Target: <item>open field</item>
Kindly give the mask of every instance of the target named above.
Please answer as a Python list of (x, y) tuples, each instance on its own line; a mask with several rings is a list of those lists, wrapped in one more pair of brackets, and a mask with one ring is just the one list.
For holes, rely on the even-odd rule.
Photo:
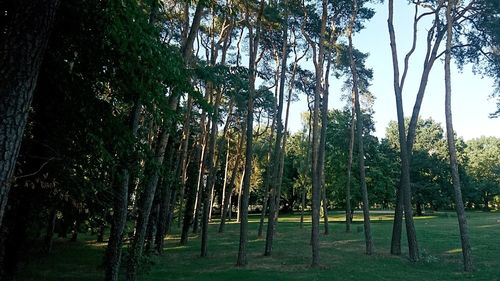
[[(238, 248), (239, 228), (237, 223), (229, 223), (225, 234), (217, 234), (217, 221), (211, 224), (209, 246), (209, 257), (199, 258), (200, 239), (196, 236), (192, 236), (187, 246), (178, 246), (179, 234), (177, 228), (168, 238), (163, 256), (152, 256), (145, 258), (140, 275), (139, 280), (191, 280), (195, 281), (214, 280), (235, 280), (239, 281), (254, 280), (432, 280), (500, 280), (500, 212), (485, 213), (479, 212), (468, 213), (472, 247), (476, 270), (472, 273), (462, 273), (461, 254), (457, 220), (454, 213), (439, 213), (415, 219), (422, 260), (414, 265), (406, 259), (406, 244), (403, 240), (403, 254), (400, 258), (388, 255), (392, 228), (392, 215), (377, 212), (372, 215), (372, 228), (376, 254), (371, 256), (364, 255), (364, 236), (361, 230), (361, 215), (357, 213), (351, 233), (345, 233), (344, 217), (343, 213), (335, 212), (331, 216), (334, 222), (330, 224), (331, 235), (321, 235), (321, 268), (313, 269), (309, 267), (311, 252), (309, 243), (310, 231), (310, 220), (300, 230), (297, 216), (283, 216), (280, 220), (271, 258), (263, 256), (265, 240), (257, 238), (256, 233), (259, 218), (251, 216), (249, 243), (249, 265), (245, 268), (234, 267)], [(18, 280), (86, 280), (103, 280), (103, 273), (99, 266), (106, 245), (95, 243), (94, 237), (82, 236), (79, 242), (56, 241), (54, 251), (49, 257), (34, 258), (20, 269)]]

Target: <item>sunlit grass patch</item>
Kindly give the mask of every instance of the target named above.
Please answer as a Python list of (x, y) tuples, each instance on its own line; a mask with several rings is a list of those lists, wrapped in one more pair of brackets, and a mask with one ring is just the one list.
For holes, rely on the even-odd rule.
[[(143, 267), (139, 280), (187, 280), (192, 281), (227, 280), (242, 281), (335, 280), (499, 280), (500, 272), (500, 261), (498, 261), (500, 228), (496, 221), (499, 217), (498, 213), (468, 212), (470, 233), (475, 265), (477, 269), (474, 273), (463, 273), (461, 266), (461, 253), (460, 238), (455, 214), (437, 213), (423, 217), (416, 217), (417, 236), (421, 252), (421, 261), (412, 264), (408, 259), (405, 232), (403, 226), (402, 256), (391, 256), (389, 251), (392, 228), (392, 213), (373, 213), (371, 219), (372, 223), (372, 233), (375, 245), (375, 254), (366, 256), (363, 227), (362, 214), (357, 212), (350, 233), (345, 232), (345, 213), (333, 211), (330, 215), (330, 235), (324, 235), (322, 221), (320, 227), (320, 252), (321, 266), (317, 268), (310, 268), (311, 257), (310, 236), (311, 231), (310, 214), (305, 217), (308, 221), (304, 223), (303, 228), (299, 227), (300, 216), (287, 214), (279, 218), (271, 257), (264, 256), (265, 237), (257, 238), (258, 215), (250, 215), (248, 246), (248, 265), (243, 268), (235, 267), (239, 241), (239, 224), (233, 220), (227, 224), (226, 233), (218, 234), (218, 221), (214, 220), (209, 229), (209, 253), (207, 258), (200, 258), (200, 238), (195, 234), (190, 234), (188, 245), (179, 245), (180, 230), (175, 227), (165, 240), (165, 250), (163, 256), (153, 256), (147, 260), (148, 264)], [(53, 254), (47, 257), (34, 260), (22, 268), (18, 281), (34, 280), (76, 280), (87, 281), (104, 279), (101, 264), (106, 243), (95, 243), (95, 237), (82, 236), (82, 242), (72, 243), (60, 240), (56, 241)]]

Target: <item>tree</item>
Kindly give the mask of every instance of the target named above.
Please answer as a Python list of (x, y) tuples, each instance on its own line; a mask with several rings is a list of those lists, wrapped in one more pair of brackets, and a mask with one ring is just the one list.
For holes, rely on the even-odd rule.
[(457, 157), (456, 153), (455, 138), (453, 127), (451, 104), (451, 79), (450, 68), (453, 28), (453, 19), (456, 13), (454, 1), (450, 0), (448, 3), (446, 12), (447, 26), (447, 34), (445, 60), (445, 102), (446, 132), (450, 161), (452, 180), (455, 193), (455, 206), (459, 225), (462, 248), (463, 262), (465, 271), (472, 271), (473, 269), (471, 248), (466, 217), (463, 203)]
[(0, 152), (1, 156), (0, 161), (0, 227), (3, 219), (10, 189), (13, 179), (13, 175), (33, 94), (35, 88), (40, 67), (42, 63), (55, 18), (56, 11), (59, 4), (59, 0), (42, 0), (34, 1), (27, 0), (23, 1), (14, 1), (2, 2), (0, 9), (2, 16), (1, 36), (0, 71), (0, 118)]
[(356, 16), (358, 8), (357, 0), (354, 0), (352, 16), (349, 28), (348, 38), (349, 42), (350, 64), (352, 75), (354, 99), (354, 105), (356, 116), (356, 135), (358, 143), (358, 159), (360, 178), (360, 186), (362, 194), (363, 202), (364, 226), (366, 249), (366, 254), (370, 256), (373, 252), (373, 244), (371, 232), (371, 228), (369, 210), (368, 193), (366, 185), (364, 144), (363, 139), (363, 128), (362, 115), (360, 105), (360, 97), (358, 83), (358, 73), (353, 51), (352, 35), (354, 22), (356, 21)]
[(479, 137), (481, 138), (469, 140), (466, 144), (465, 152), (467, 159), (466, 165), (467, 175), (471, 178), (469, 185), (464, 191), (466, 201), (479, 205), (483, 205), (484, 210), (489, 210), (489, 203), (493, 200), (494, 196), (500, 194), (500, 139), (493, 137)]
[[(252, 155), (253, 125), (254, 99), (255, 91), (256, 65), (257, 53), (259, 46), (261, 27), (260, 27), (263, 16), (265, 1), (261, 0), (259, 3), (259, 7), (255, 19), (255, 26), (249, 25), (249, 48), (250, 52), (249, 57), (249, 85), (247, 107), (246, 134), (245, 165), (245, 169), (243, 181), (241, 206), (239, 206), (241, 215), (239, 247), (237, 262), (236, 261), (237, 266), (245, 266), (247, 263), (247, 251), (248, 229), (248, 208), (250, 183), (252, 172)], [(246, 18), (249, 23), (253, 12), (248, 4), (246, 7)], [(254, 26), (255, 28), (255, 35), (254, 32)]]

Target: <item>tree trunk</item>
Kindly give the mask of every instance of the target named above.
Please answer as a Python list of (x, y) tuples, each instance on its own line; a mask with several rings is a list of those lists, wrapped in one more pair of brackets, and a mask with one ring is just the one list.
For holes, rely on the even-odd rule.
[(354, 90), (352, 93), (352, 102), (351, 119), (350, 138), (349, 142), (348, 159), (347, 172), (346, 195), (346, 232), (350, 232), (351, 225), (352, 221), (351, 208), (351, 186), (352, 170), (353, 154), (355, 134), (355, 113), (354, 102), (355, 104)]
[(365, 161), (363, 135), (363, 129), (362, 114), (360, 106), (360, 98), (358, 84), (358, 74), (354, 56), (352, 38), (353, 26), (356, 20), (357, 8), (357, 1), (355, 0), (353, 4), (353, 13), (349, 28), (348, 38), (349, 44), (350, 62), (350, 66), (352, 74), (353, 83), (354, 99), (355, 103), (354, 104), (356, 115), (356, 134), (358, 146), (358, 159), (360, 178), (360, 186), (363, 204), (364, 228), (366, 251), (367, 256), (373, 254), (373, 243), (371, 231), (371, 227), (369, 209), (368, 194), (365, 175)]
[(396, 199), (394, 219), (392, 232), (391, 245), (391, 249), (390, 253), (393, 255), (401, 255), (401, 241), (402, 229), (403, 207), (403, 197), (401, 193), (401, 184), (399, 183), (396, 189)]
[[(409, 252), (410, 261), (419, 261), (419, 253), (418, 246), (413, 218), (413, 213), (411, 201), (410, 172), (410, 162), (409, 155), (410, 151), (408, 151), (404, 120), (404, 116), (402, 100), (402, 88), (399, 81), (399, 69), (397, 57), (397, 51), (395, 39), (395, 34), (393, 24), (393, 0), (389, 0), (389, 13), (388, 24), (390, 39), (391, 43), (390, 43), (393, 61), (394, 79), (394, 88), (396, 100), (396, 105), (398, 121), (398, 127), (400, 147), (401, 169), (401, 177), (400, 186), (403, 204)], [(395, 215), (395, 219), (399, 216)]]
[[(272, 169), (268, 168), (264, 179), (264, 185), (263, 206), (259, 222), (258, 232), (257, 233), (258, 237), (262, 237), (263, 235), (264, 222), (269, 206), (270, 195), (269, 191), (271, 183)], [(273, 119), (271, 126), (271, 130), (269, 135), (268, 142), (271, 144), (273, 140), (276, 118)], [(269, 145), (267, 153), (267, 160), (268, 164), (271, 160), (272, 154), (272, 145)], [(270, 167), (269, 163), (267, 167)]]
[(185, 208), (184, 211), (183, 221), (181, 235), (180, 244), (183, 245), (187, 244), (188, 240), (189, 230), (193, 221), (193, 214), (195, 202), (197, 182), (198, 178), (199, 169), (198, 169), (201, 156), (201, 147), (198, 145), (196, 145), (194, 155), (194, 160), (187, 168), (187, 174), (188, 176), (186, 180), (186, 195), (187, 195)]
[(53, 238), (56, 221), (56, 209), (52, 208), (49, 213), (48, 218), (48, 222), (46, 234), (44, 244), (44, 252), (49, 255), (52, 249), (53, 242)]
[(156, 145), (154, 157), (149, 166), (148, 171), (150, 174), (147, 180), (146, 185), (139, 202), (140, 202), (136, 224), (135, 234), (129, 252), (127, 272), (127, 281), (137, 281), (137, 272), (140, 258), (141, 258), (143, 250), (145, 236), (154, 197), (156, 190), (159, 177), (159, 170), (158, 168), (162, 166), (169, 137), (170, 122), (165, 120), (165, 121)]
[(305, 186), (302, 187), (301, 198), (301, 209), (300, 224), (300, 228), (303, 228), (304, 218), (305, 205), (306, 199), (306, 191)]
[[(272, 167), (272, 180), (270, 184), (271, 189), (270, 194), (268, 219), (265, 249), (264, 255), (267, 256), (271, 255), (272, 251), (272, 246), (279, 209), (280, 194), (281, 180), (280, 176), (282, 167), (281, 159), (283, 154), (284, 154), (282, 142), (283, 138), (283, 127), (282, 116), (284, 105), (284, 91), (286, 79), (288, 50), (288, 25), (286, 21), (284, 21), (282, 36), (282, 55), (280, 64), (281, 68), (280, 73), (279, 89), (277, 103), (278, 103), (276, 117), (276, 136), (273, 157), (270, 167)], [(288, 0), (284, 0), (284, 5), (286, 6)], [(285, 19), (287, 16), (287, 12), (285, 12)]]
[[(234, 166), (232, 170), (230, 179), (226, 188), (226, 192), (224, 198), (223, 205), (221, 213), (221, 220), (218, 232), (223, 234), (226, 220), (226, 215), (229, 211), (229, 219), (231, 218), (232, 210), (231, 201), (231, 197), (235, 185), (236, 175), (237, 174), (242, 155), (241, 151), (242, 151), (245, 138), (242, 132), (240, 136), (239, 142), (236, 154), (236, 158)], [(246, 129), (246, 126), (244, 124), (242, 130), (243, 133)]]
[[(157, 191), (159, 204), (156, 227), (156, 231), (154, 239), (155, 243), (155, 249), (156, 253), (161, 255), (163, 250), (165, 236), (167, 231), (167, 227), (169, 227), (169, 221), (171, 209), (171, 203), (175, 205), (175, 192), (173, 197), (172, 195), (172, 189), (176, 188), (179, 179), (182, 172), (180, 165), (182, 162), (182, 144), (180, 144), (178, 149), (173, 144), (169, 147), (168, 156), (168, 160), (165, 166), (172, 171), (169, 175), (163, 176), (160, 182), (160, 189)], [(170, 201), (174, 196), (174, 202)], [(170, 179), (169, 176), (173, 176), (173, 179)]]
[[(325, 175), (324, 171), (325, 161), (326, 136), (326, 132), (328, 121), (328, 109), (329, 87), (329, 77), (331, 62), (331, 53), (329, 52), (327, 56), (327, 64), (326, 71), (324, 77), (324, 81), (323, 97), (321, 103), (321, 126), (320, 135), (319, 158), (320, 164), (319, 162), (318, 167), (320, 174), (321, 191), (322, 195), (321, 194), (323, 205), (324, 232), (324, 234), (327, 235), (329, 234), (328, 210), (326, 194)], [(334, 42), (330, 42), (330, 45), (334, 45)]]
[(2, 1), (0, 8), (3, 23), (1, 27), (0, 42), (0, 150), (0, 227), (4, 216), (11, 184), (14, 180), (13, 175), (22, 140), (27, 118), (38, 76), (52, 28), (59, 0), (12, 0), (7, 3)]
[(171, 206), (172, 189), (171, 184), (166, 182), (165, 178), (163, 181), (163, 187), (161, 193), (161, 200), (158, 221), (157, 230), (155, 240), (155, 249), (157, 253), (161, 255), (163, 251), (164, 243), (164, 239), (167, 231), (167, 227)]
[(181, 165), (180, 170), (181, 168), (181, 187), (179, 197), (179, 207), (178, 228), (181, 224), (184, 205), (184, 199), (185, 187), (187, 175), (188, 157), (188, 153), (190, 133), (190, 124), (191, 114), (193, 102), (191, 96), (188, 97), (187, 107), (183, 124), (183, 140), (181, 146), (181, 157), (180, 161)]
[(454, 1), (448, 1), (446, 17), (447, 19), (447, 34), (445, 58), (445, 105), (446, 131), (448, 147), (450, 159), (451, 172), (455, 198), (455, 204), (459, 226), (462, 250), (464, 270), (468, 272), (473, 271), (472, 255), (466, 217), (462, 198), (459, 172), (456, 152), (455, 139), (453, 127), (451, 104), (451, 79), (450, 68), (453, 28), (453, 17), (452, 12), (455, 7)]
[(325, 40), (327, 15), (328, 4), (326, 0), (322, 0), (322, 6), (321, 27), (318, 51), (316, 51), (316, 43), (312, 42), (310, 38), (308, 40), (313, 49), (313, 59), (315, 67), (315, 81), (316, 83), (314, 93), (313, 127), (312, 134), (312, 217), (312, 229), (311, 233), (312, 259), (311, 266), (315, 267), (319, 266), (319, 228), (320, 212), (321, 190), (320, 151), (320, 130), (319, 126), (320, 120), (320, 100), (323, 89), (322, 84), (323, 76)]
[[(240, 234), (238, 255), (236, 265), (239, 266), (245, 266), (247, 262), (248, 223), (248, 209), (251, 177), (252, 173), (252, 161), (253, 139), (253, 124), (254, 102), (255, 89), (256, 69), (256, 57), (259, 45), (260, 35), (260, 24), (262, 19), (262, 15), (264, 11), (265, 1), (261, 0), (256, 23), (256, 31), (254, 36), (253, 31), (253, 27), (248, 27), (249, 45), (250, 52), (249, 57), (249, 85), (247, 107), (246, 134), (245, 167), (243, 182), (241, 203), (239, 207), (241, 219), (240, 226)], [(247, 21), (249, 16), (249, 12), (247, 9)]]
[[(210, 137), (208, 145), (207, 166), (208, 174), (207, 179), (204, 190), (204, 201), (203, 206), (201, 250), (200, 257), (207, 257), (208, 245), (208, 234), (209, 218), (209, 214), (212, 204), (212, 197), (214, 184), (216, 173), (217, 165), (215, 165), (216, 159), (214, 159), (215, 153), (215, 149), (217, 133), (218, 129), (217, 127), (220, 101), (222, 95), (219, 91), (216, 95), (214, 105), (214, 111), (213, 115), (211, 119), (211, 128)], [(211, 85), (209, 82), (209, 86)]]
[(199, 168), (200, 172), (198, 174), (198, 179), (196, 193), (195, 205), (193, 227), (193, 234), (199, 233), (199, 226), (201, 209), (202, 205), (201, 204), (203, 196), (203, 192), (205, 169), (205, 163), (207, 148), (208, 136), (206, 120), (206, 112), (204, 109), (202, 112), (200, 124), (202, 131), (200, 134), (201, 158), (200, 157)]
[[(116, 176), (118, 177), (118, 181), (113, 184), (113, 208), (112, 223), (105, 256), (105, 281), (117, 281), (121, 262), (124, 229), (126, 228), (128, 205), (128, 200), (130, 181), (131, 176), (130, 175), (128, 161), (131, 159), (123, 159), (122, 166)], [(138, 97), (137, 96), (133, 109), (130, 113), (130, 127), (133, 138), (137, 137), (141, 107)]]
[(160, 195), (157, 189), (153, 203), (150, 215), (149, 216), (145, 239), (145, 252), (148, 253), (154, 248), (154, 240), (156, 236), (158, 220), (158, 218), (160, 207), (160, 203), (158, 198)]

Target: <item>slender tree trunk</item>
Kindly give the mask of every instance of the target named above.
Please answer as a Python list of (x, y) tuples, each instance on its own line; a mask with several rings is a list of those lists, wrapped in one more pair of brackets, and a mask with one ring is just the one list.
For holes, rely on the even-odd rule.
[[(175, 204), (175, 192), (171, 191), (177, 188), (177, 182), (180, 178), (180, 174), (182, 173), (182, 169), (179, 164), (182, 163), (182, 154), (181, 150), (182, 144), (177, 147), (173, 143), (169, 148), (168, 153), (168, 160), (165, 166), (172, 172), (167, 176), (163, 176), (160, 182), (160, 189), (157, 191), (159, 196), (159, 206), (158, 215), (155, 238), (154, 237), (155, 245), (155, 250), (157, 254), (161, 255), (163, 251), (164, 241), (169, 225), (169, 218), (171, 218), (171, 205)], [(169, 176), (174, 176), (171, 180)], [(174, 198), (172, 203), (172, 197)], [(171, 194), (174, 193), (174, 196)]]
[[(122, 248), (123, 242), (123, 237), (126, 226), (127, 218), (129, 189), (131, 176), (130, 175), (128, 162), (130, 160), (125, 158), (117, 176), (119, 181), (113, 184), (113, 210), (112, 223), (105, 256), (105, 281), (117, 281), (119, 270), (121, 263)], [(130, 114), (130, 127), (132, 135), (135, 139), (137, 135), (139, 124), (139, 119), (141, 108), (141, 104), (137, 97), (132, 111)]]
[(142, 255), (146, 232), (153, 201), (156, 190), (159, 177), (159, 171), (158, 169), (163, 163), (165, 152), (169, 137), (168, 131), (170, 127), (170, 122), (164, 120), (164, 126), (162, 129), (156, 145), (154, 157), (151, 162), (148, 171), (150, 174), (147, 180), (145, 188), (141, 196), (136, 224), (135, 234), (129, 252), (127, 272), (127, 276), (126, 277), (127, 281), (137, 281), (137, 272), (140, 259)]
[(52, 249), (53, 242), (53, 238), (56, 221), (56, 209), (52, 208), (49, 213), (47, 229), (44, 244), (44, 252), (49, 255)]
[[(323, 206), (324, 232), (325, 236), (329, 234), (328, 209), (326, 194), (325, 175), (324, 171), (325, 161), (326, 136), (326, 132), (328, 121), (328, 109), (329, 87), (329, 77), (331, 62), (331, 53), (329, 52), (327, 56), (327, 65), (325, 74), (324, 79), (324, 83), (323, 96), (321, 103), (321, 125), (320, 136), (319, 159), (320, 162), (318, 166), (320, 174), (321, 189)], [(334, 45), (334, 42), (330, 42), (330, 45)]]
[[(262, 19), (262, 15), (264, 11), (265, 1), (261, 0), (256, 23), (256, 31), (254, 36), (253, 31), (253, 27), (248, 28), (250, 54), (249, 55), (249, 86), (247, 106), (246, 137), (245, 164), (245, 169), (243, 183), (241, 203), (239, 206), (241, 216), (240, 229), (240, 234), (238, 255), (236, 265), (239, 266), (245, 266), (247, 262), (248, 218), (248, 210), (250, 187), (250, 183), (252, 172), (252, 161), (253, 139), (253, 124), (254, 102), (255, 89), (256, 69), (256, 57), (258, 49), (260, 37), (260, 24)], [(247, 9), (247, 20), (250, 12)]]
[(241, 221), (241, 207), (240, 209), (242, 197), (242, 193), (244, 182), (244, 176), (246, 171), (244, 169), (242, 174), (239, 186), (238, 193), (237, 210), (237, 218), (236, 220), (239, 224)]
[(325, 39), (328, 4), (326, 0), (322, 0), (321, 34), (319, 41), (319, 49), (317, 52), (315, 43), (310, 44), (313, 48), (313, 53), (315, 69), (315, 80), (316, 84), (314, 94), (313, 126), (312, 135), (312, 230), (311, 234), (312, 256), (311, 266), (316, 267), (320, 265), (319, 246), (319, 230), (321, 191), (320, 151), (320, 98), (323, 91), (323, 76)]
[(459, 226), (462, 250), (464, 270), (468, 272), (473, 271), (473, 267), (472, 254), (466, 217), (463, 203), (457, 157), (456, 152), (455, 140), (453, 126), (451, 104), (451, 78), (450, 67), (453, 30), (453, 12), (455, 5), (454, 1), (449, 0), (448, 3), (446, 16), (447, 20), (447, 34), (445, 60), (445, 105), (446, 127), (446, 131), (448, 147), (450, 159), (451, 172), (455, 198), (455, 204)]
[(397, 57), (397, 52), (393, 22), (393, 0), (389, 0), (389, 12), (388, 25), (391, 44), (391, 49), (393, 61), (394, 79), (394, 88), (396, 100), (396, 105), (398, 120), (398, 127), (400, 147), (401, 169), (401, 177), (400, 186), (404, 209), (404, 213), (407, 235), (410, 261), (419, 261), (419, 253), (415, 227), (413, 220), (413, 213), (411, 201), (410, 172), (410, 162), (405, 129), (403, 108), (402, 101), (402, 88), (399, 81), (399, 69)]
[[(236, 177), (238, 170), (240, 161), (241, 163), (242, 151), (245, 138), (243, 132), (240, 136), (238, 147), (236, 153), (236, 157), (233, 169), (232, 170), (230, 179), (228, 185), (226, 188), (226, 193), (224, 198), (222, 215), (221, 220), (218, 232), (223, 234), (226, 220), (226, 213), (229, 212), (229, 220), (231, 217), (232, 212), (231, 199), (231, 195), (233, 191), (235, 185)], [(245, 131), (247, 126), (243, 125), (242, 132)]]
[(350, 131), (350, 135), (348, 155), (347, 173), (346, 194), (346, 232), (350, 232), (352, 220), (351, 207), (351, 184), (352, 172), (353, 152), (354, 148), (355, 130), (355, 112), (354, 101), (355, 99), (353, 90), (352, 95), (351, 126)]
[(301, 196), (301, 208), (300, 225), (301, 230), (303, 227), (304, 219), (304, 215), (306, 199), (306, 191), (305, 186), (302, 187)]
[(167, 227), (169, 215), (171, 207), (172, 188), (171, 183), (163, 182), (163, 187), (161, 193), (161, 200), (158, 221), (157, 230), (155, 240), (155, 249), (157, 253), (161, 255), (163, 251), (164, 243), (164, 239), (167, 232)]
[(203, 199), (203, 192), (205, 169), (205, 163), (207, 148), (208, 137), (207, 128), (207, 124), (205, 123), (206, 113), (204, 110), (202, 113), (200, 125), (202, 129), (200, 136), (201, 142), (201, 156), (199, 164), (198, 182), (197, 184), (194, 215), (193, 227), (192, 231), (194, 235), (199, 232), (199, 227), (201, 208), (202, 207), (201, 203)]
[[(284, 92), (286, 77), (288, 50), (288, 25), (285, 20), (283, 27), (282, 36), (282, 41), (283, 39), (280, 67), (281, 65), (278, 97), (277, 102), (278, 104), (276, 118), (276, 136), (274, 148), (273, 159), (271, 162), (272, 171), (271, 192), (269, 203), (269, 209), (265, 249), (264, 255), (267, 256), (271, 255), (272, 251), (272, 246), (279, 209), (281, 180), (280, 176), (282, 167), (282, 163), (281, 158), (284, 153), (282, 144), (284, 131), (283, 130), (282, 116), (284, 105)], [(287, 5), (287, 0), (285, 0), (283, 5)], [(285, 18), (287, 17), (287, 13), (285, 13)]]
[(226, 215), (226, 211), (227, 207), (226, 202), (228, 198), (227, 197), (226, 193), (229, 188), (227, 185), (228, 179), (229, 168), (230, 156), (230, 144), (228, 139), (226, 142), (225, 138), (223, 141), (227, 143), (226, 148), (226, 153), (225, 162), (224, 167), (225, 165), (224, 172), (224, 179), (222, 189), (221, 209), (220, 213), (220, 217), (221, 221)]
[(209, 215), (210, 209), (212, 205), (211, 196), (213, 192), (214, 183), (217, 166), (214, 159), (215, 153), (215, 149), (217, 133), (218, 129), (217, 126), (219, 107), (221, 96), (220, 92), (216, 94), (214, 105), (214, 113), (211, 119), (211, 128), (210, 137), (208, 145), (207, 166), (208, 173), (207, 180), (205, 186), (204, 194), (203, 215), (202, 226), (201, 257), (206, 257), (208, 249), (208, 237)]
[(399, 183), (396, 189), (396, 199), (394, 219), (392, 232), (391, 245), (391, 249), (390, 253), (393, 255), (401, 255), (401, 244), (403, 209), (403, 197), (401, 193), (401, 184)]
[(162, 195), (158, 194), (159, 190), (157, 189), (154, 199), (150, 215), (149, 216), (145, 239), (145, 252), (149, 254), (154, 247), (154, 240), (156, 236), (158, 220), (158, 217), (160, 209), (160, 204), (158, 197)]
[(363, 132), (362, 112), (360, 106), (360, 98), (358, 84), (358, 74), (354, 56), (352, 38), (353, 27), (356, 20), (357, 10), (358, 8), (356, 0), (353, 2), (353, 9), (352, 18), (350, 23), (348, 36), (350, 59), (350, 66), (352, 74), (353, 83), (354, 99), (355, 103), (354, 104), (356, 115), (356, 129), (358, 148), (358, 158), (360, 178), (360, 187), (362, 195), (363, 205), (364, 225), (364, 229), (366, 249), (366, 254), (370, 256), (373, 252), (373, 242), (371, 232), (371, 227), (369, 211), (368, 193), (366, 183), (365, 170)]
[(187, 176), (188, 156), (189, 143), (190, 133), (190, 124), (192, 107), (193, 103), (192, 97), (193, 96), (189, 95), (187, 103), (187, 107), (184, 118), (183, 127), (183, 140), (181, 146), (181, 157), (180, 161), (181, 165), (180, 169), (181, 175), (181, 187), (179, 197), (179, 214), (177, 223), (179, 228), (182, 220), (182, 216), (184, 209), (184, 197), (186, 180)]
[[(270, 164), (268, 164), (268, 168), (266, 171), (264, 182), (263, 206), (259, 222), (258, 233), (257, 232), (258, 237), (262, 237), (263, 235), (264, 222), (266, 214), (269, 208), (269, 201), (271, 197), (269, 191), (271, 183), (272, 173), (272, 169), (270, 169)], [(275, 128), (276, 118), (273, 118), (270, 135), (269, 134), (268, 142), (271, 144), (273, 140), (274, 132)], [(270, 144), (267, 153), (267, 163), (270, 163), (272, 155), (273, 150)]]
[(193, 149), (194, 149), (194, 161), (187, 168), (187, 174), (188, 176), (186, 180), (186, 205), (184, 211), (183, 221), (181, 235), (180, 244), (183, 245), (187, 244), (188, 240), (189, 230), (193, 222), (194, 207), (195, 203), (196, 191), (199, 169), (198, 169), (201, 156), (201, 149), (200, 145), (196, 145)]
[(13, 175), (22, 140), (27, 118), (39, 72), (52, 28), (59, 0), (20, 0), (16, 1), (1, 2), (0, 7), (3, 23), (0, 35), (0, 139), (0, 227), (3, 219), (11, 185), (14, 180)]

